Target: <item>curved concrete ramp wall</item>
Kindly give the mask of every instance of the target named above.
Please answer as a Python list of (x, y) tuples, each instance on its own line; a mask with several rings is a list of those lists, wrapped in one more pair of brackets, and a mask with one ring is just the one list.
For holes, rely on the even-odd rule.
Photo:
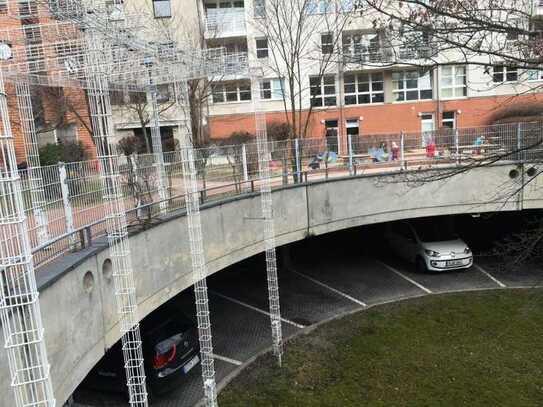
[[(524, 191), (518, 191), (522, 176), (512, 181), (508, 174), (517, 166), (501, 165), (475, 169), (442, 182), (416, 184), (399, 182), (403, 179), (398, 175), (352, 177), (284, 188), (273, 192), (277, 242), (281, 245), (302, 239), (309, 235), (317, 235), (356, 226), (413, 217), (535, 208), (543, 208), (543, 192), (538, 184), (542, 179), (533, 180)], [(110, 268), (103, 266), (108, 257), (107, 247), (103, 244), (68, 256), (38, 273), (38, 278), (41, 284), (41, 300), (51, 371), (58, 403), (62, 404), (108, 348), (120, 338)], [(180, 214), (150, 229), (132, 235), (130, 239), (137, 282), (140, 316), (144, 316), (172, 297), (194, 284), (187, 238), (186, 218)], [(260, 222), (260, 197), (254, 194), (203, 207), (202, 217), (206, 254), (210, 274), (264, 250)], [(13, 406), (5, 352), (0, 352), (0, 406)]]

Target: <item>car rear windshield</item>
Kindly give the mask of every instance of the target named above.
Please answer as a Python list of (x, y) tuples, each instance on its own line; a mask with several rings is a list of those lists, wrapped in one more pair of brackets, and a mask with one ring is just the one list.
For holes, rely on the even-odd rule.
[(416, 231), (419, 238), (422, 242), (432, 242), (453, 240), (458, 239), (458, 235), (454, 232), (454, 228), (452, 226), (449, 222), (442, 221), (430, 220), (421, 220), (417, 222), (413, 225)]

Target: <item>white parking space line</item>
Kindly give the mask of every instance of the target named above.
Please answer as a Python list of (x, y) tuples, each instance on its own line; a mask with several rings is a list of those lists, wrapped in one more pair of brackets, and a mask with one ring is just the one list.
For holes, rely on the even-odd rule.
[(313, 278), (304, 274), (294, 270), (290, 270), (291, 272), (300, 276), (312, 282), (333, 292), (359, 305), (363, 307), (367, 307), (367, 304), (347, 294), (332, 287)]
[(241, 366), (243, 363), (243, 362), (233, 359), (223, 356), (215, 354), (212, 354), (213, 358), (219, 360), (232, 364), (237, 366)]
[(386, 268), (399, 276), (409, 282), (413, 284), (422, 290), (429, 294), (430, 294), (434, 293), (429, 289), (416, 281), (407, 276), (396, 269), (381, 261), (377, 260), (377, 262), (384, 266)]
[(479, 271), (490, 279), (494, 282), (500, 287), (502, 288), (506, 288), (507, 286), (489, 273), (480, 266), (479, 265), (474, 263), (474, 265)]
[[(259, 308), (258, 308), (246, 303), (233, 298), (222, 294), (212, 290), (209, 290), (211, 293), (217, 296), (237, 304), (250, 309), (254, 311), (265, 315), (270, 316), (270, 313)], [(302, 329), (306, 327), (305, 325), (302, 325), (281, 317), (281, 320), (286, 323), (294, 326), (300, 329)]]

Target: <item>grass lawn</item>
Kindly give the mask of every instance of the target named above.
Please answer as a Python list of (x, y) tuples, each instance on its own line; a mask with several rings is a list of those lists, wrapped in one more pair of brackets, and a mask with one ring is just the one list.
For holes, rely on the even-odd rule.
[(476, 292), (427, 297), (376, 307), (324, 325), (307, 335), (301, 336), (287, 344), (283, 369), (277, 369), (271, 354), (261, 357), (232, 382), (219, 396), (220, 407), (283, 407), (328, 406), (332, 407), (387, 406), (505, 406), (509, 407), (532, 406), (543, 406), (543, 289)]

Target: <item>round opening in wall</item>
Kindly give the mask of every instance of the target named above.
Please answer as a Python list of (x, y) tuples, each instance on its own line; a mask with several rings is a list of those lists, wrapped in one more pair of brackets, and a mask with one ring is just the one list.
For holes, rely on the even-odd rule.
[(102, 270), (103, 275), (106, 280), (111, 280), (113, 271), (112, 268), (112, 263), (110, 259), (109, 258), (103, 261)]
[(519, 171), (516, 169), (512, 169), (509, 173), (509, 177), (512, 179), (514, 179), (518, 177), (519, 175)]
[(534, 167), (530, 167), (526, 172), (526, 174), (530, 177), (534, 177), (537, 173), (537, 169)]
[(84, 276), (83, 279), (83, 288), (85, 292), (90, 294), (93, 290), (94, 286), (94, 277), (91, 271), (87, 271)]

